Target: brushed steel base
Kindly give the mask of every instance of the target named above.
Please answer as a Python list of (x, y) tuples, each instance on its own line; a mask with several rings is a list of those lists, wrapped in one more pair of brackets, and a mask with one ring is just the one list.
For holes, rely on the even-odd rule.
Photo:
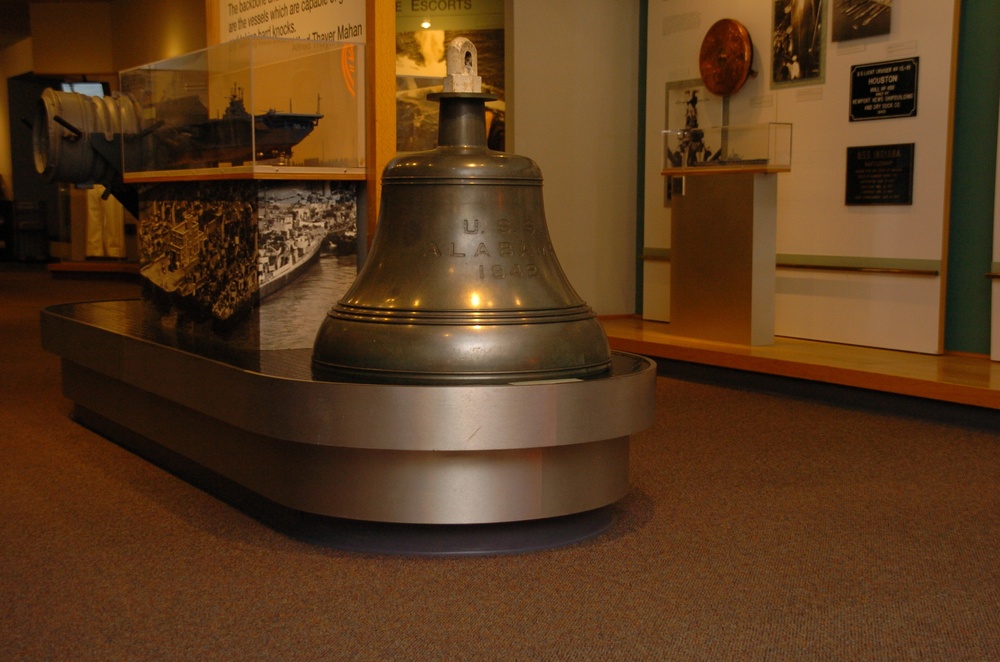
[(164, 446), (140, 435), (86, 408), (76, 405), (71, 416), (78, 423), (100, 434), (286, 536), (312, 544), (352, 552), (418, 556), (473, 556), (532, 552), (582, 542), (605, 532), (616, 520), (617, 508), (615, 504), (575, 514), (525, 521), (455, 525), (388, 523), (332, 517), (289, 508), (264, 497), (229, 478), (219, 474)]
[(158, 447), (285, 509), (327, 518), (408, 525), (479, 525), (543, 520), (600, 511), (628, 493), (629, 435), (653, 424), (655, 364), (642, 357), (614, 352), (609, 374), (589, 380), (493, 385), (420, 386), (316, 381), (309, 375), (309, 350), (244, 352), (202, 343), (193, 337), (165, 336), (141, 301), (67, 304), (42, 311), (43, 346), (62, 357), (63, 392), (74, 403), (77, 420), (145, 455)]

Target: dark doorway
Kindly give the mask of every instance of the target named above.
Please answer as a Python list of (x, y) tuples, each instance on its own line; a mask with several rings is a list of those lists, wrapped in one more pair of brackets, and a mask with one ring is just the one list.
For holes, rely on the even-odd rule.
[(9, 253), (10, 257), (21, 260), (47, 260), (49, 241), (69, 241), (68, 216), (60, 211), (60, 187), (58, 183), (49, 182), (35, 171), (31, 124), (36, 105), (43, 91), (49, 87), (58, 87), (62, 80), (29, 74), (8, 78), (12, 171), (12, 184), (9, 193), (13, 198), (13, 222), (11, 227), (14, 250)]

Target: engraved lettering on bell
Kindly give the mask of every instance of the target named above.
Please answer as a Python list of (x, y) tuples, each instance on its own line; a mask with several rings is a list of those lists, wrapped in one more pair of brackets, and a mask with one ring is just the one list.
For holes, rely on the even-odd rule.
[(369, 252), (354, 284), (328, 313), (317, 334), (312, 358), (317, 378), (429, 384), (485, 384), (599, 376), (608, 371), (612, 357), (604, 331), (590, 307), (576, 293), (556, 259), (545, 219), (540, 168), (528, 157), (488, 149), (486, 138), (485, 104), (496, 97), (479, 92), (475, 46), (461, 37), (448, 47), (448, 75), (443, 92), (429, 97), (440, 104), (438, 146), (432, 150), (394, 159), (383, 169), (378, 221)]

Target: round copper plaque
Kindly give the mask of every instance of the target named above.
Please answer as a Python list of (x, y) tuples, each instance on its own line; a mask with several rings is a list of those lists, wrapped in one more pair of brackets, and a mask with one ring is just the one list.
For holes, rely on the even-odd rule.
[(721, 19), (711, 26), (702, 43), (699, 58), (700, 71), (703, 82), (709, 91), (718, 96), (727, 96), (735, 93), (744, 85), (751, 71), (752, 59), (752, 44), (749, 33), (741, 23), (732, 19)]

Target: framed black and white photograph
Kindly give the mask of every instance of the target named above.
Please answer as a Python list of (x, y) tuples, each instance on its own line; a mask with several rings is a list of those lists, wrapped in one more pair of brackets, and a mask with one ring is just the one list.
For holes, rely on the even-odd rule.
[(774, 0), (773, 6), (772, 39), (772, 87), (779, 87), (820, 84), (825, 80), (825, 17), (823, 9), (823, 0)]
[[(721, 145), (710, 146), (704, 139), (704, 129), (725, 126), (728, 122), (728, 98), (715, 95), (709, 91), (702, 80), (700, 78), (668, 82), (666, 88), (662, 165), (663, 169), (688, 165), (688, 159), (703, 160), (714, 151), (720, 149)], [(663, 203), (666, 208), (671, 206), (672, 192), (671, 187), (672, 177), (665, 177)]]
[[(666, 83), (666, 107), (665, 130), (674, 133), (686, 131), (687, 135), (703, 133), (705, 129), (725, 126), (728, 122), (728, 99), (711, 93), (700, 78)], [(679, 167), (681, 156), (668, 148), (669, 140), (664, 140), (664, 167)], [(719, 145), (712, 146), (702, 142), (699, 147), (705, 155), (719, 149)], [(700, 158), (700, 154), (694, 154), (693, 158)]]
[(832, 41), (838, 42), (889, 34), (891, 25), (891, 12), (892, 0), (831, 0), (832, 30)]

